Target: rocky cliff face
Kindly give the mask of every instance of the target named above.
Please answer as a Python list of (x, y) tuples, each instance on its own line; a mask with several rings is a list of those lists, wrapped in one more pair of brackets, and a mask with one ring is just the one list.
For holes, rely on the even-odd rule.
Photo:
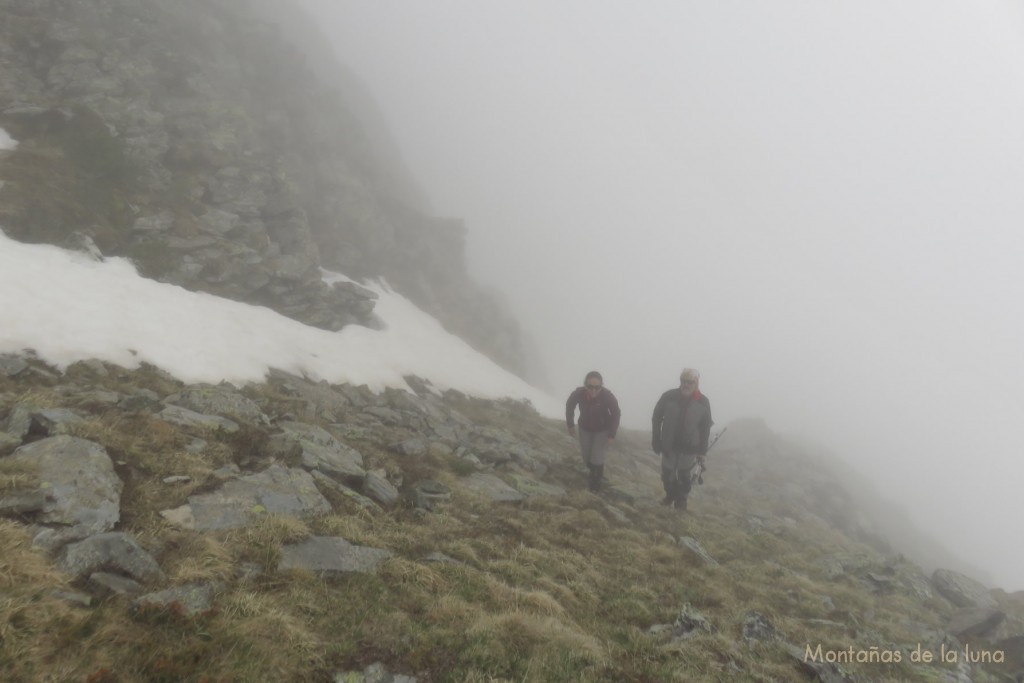
[(313, 62), (294, 45), (295, 24), (279, 27), (281, 13), (299, 8), (246, 0), (185, 0), (171, 4), (149, 0), (0, 0), (0, 123), (20, 144), (0, 167), (0, 224), (8, 234), (25, 241), (67, 244), (93, 240), (104, 254), (130, 256), (148, 277), (271, 308), (308, 324), (334, 330), (351, 323), (373, 324), (373, 294), (356, 286), (323, 284), (319, 268), (337, 269), (355, 278), (381, 277), (511, 371), (522, 371), (523, 361), (516, 323), (468, 277), (463, 260), (465, 230), (460, 221), (427, 215), (422, 199), (391, 150), (374, 147), (364, 129), (383, 139), (380, 122), (365, 125), (352, 110), (368, 111), (366, 99), (340, 77), (329, 82), (317, 75), (333, 71), (322, 49)]

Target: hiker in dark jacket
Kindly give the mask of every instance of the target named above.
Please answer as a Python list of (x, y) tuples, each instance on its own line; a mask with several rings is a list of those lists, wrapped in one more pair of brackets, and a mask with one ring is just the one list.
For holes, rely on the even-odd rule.
[(603, 378), (599, 372), (591, 371), (586, 375), (584, 386), (576, 388), (570, 395), (566, 403), (566, 421), (570, 435), (577, 436), (577, 431), (574, 422), (576, 406), (579, 406), (580, 415), (578, 423), (581, 452), (584, 462), (589, 469), (588, 489), (594, 493), (600, 490), (607, 449), (616, 434), (620, 422), (621, 412), (616, 398), (609, 390), (603, 387)]
[(708, 446), (711, 427), (713, 423), (709, 400), (699, 389), (699, 371), (687, 368), (680, 374), (680, 387), (666, 392), (661, 396), (654, 410), (652, 421), (652, 447), (655, 453), (661, 454), (662, 479), (666, 495), (663, 504), (674, 505), (676, 509), (685, 511), (687, 507), (687, 498), (691, 488), (690, 470), (698, 463), (703, 465)]

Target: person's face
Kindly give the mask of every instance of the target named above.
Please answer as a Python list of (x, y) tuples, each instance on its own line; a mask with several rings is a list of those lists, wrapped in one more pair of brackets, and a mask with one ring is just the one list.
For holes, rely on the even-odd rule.
[(697, 381), (693, 378), (683, 376), (680, 381), (680, 388), (682, 393), (687, 394), (691, 394), (696, 390), (697, 386)]
[(596, 378), (591, 378), (586, 381), (585, 386), (589, 396), (595, 396), (601, 392), (602, 388), (602, 381)]

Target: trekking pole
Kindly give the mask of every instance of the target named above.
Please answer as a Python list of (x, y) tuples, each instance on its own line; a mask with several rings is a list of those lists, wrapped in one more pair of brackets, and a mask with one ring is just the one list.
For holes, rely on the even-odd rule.
[[(702, 475), (706, 468), (706, 465), (702, 462), (698, 462), (695, 473), (691, 475), (691, 483), (696, 482), (699, 486), (704, 484)], [(717, 442), (726, 431), (728, 427), (725, 427), (719, 432), (711, 442), (705, 452), (710, 451)]]

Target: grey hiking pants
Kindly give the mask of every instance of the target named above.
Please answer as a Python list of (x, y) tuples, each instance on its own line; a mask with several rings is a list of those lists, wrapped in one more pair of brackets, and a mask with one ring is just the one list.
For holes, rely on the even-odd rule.
[(605, 462), (608, 445), (608, 431), (595, 432), (591, 432), (578, 427), (578, 431), (582, 457), (585, 464), (589, 466), (603, 466)]
[(662, 454), (661, 473), (666, 496), (675, 501), (683, 501), (687, 498), (691, 488), (690, 472), (697, 461), (697, 456), (693, 454), (682, 454), (666, 452)]

